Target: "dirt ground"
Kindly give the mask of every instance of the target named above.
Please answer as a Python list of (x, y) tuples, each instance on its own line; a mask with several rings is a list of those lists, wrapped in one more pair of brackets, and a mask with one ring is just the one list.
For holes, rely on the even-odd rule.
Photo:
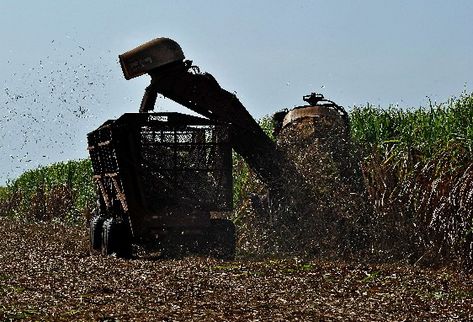
[(149, 321), (328, 321), (336, 320), (379, 321), (404, 321), (427, 320), (466, 321), (473, 320), (473, 276), (446, 269), (424, 269), (400, 265), (377, 265), (291, 258), (238, 259), (230, 262), (198, 257), (169, 260), (143, 256), (130, 260), (89, 255), (86, 231), (85, 227), (72, 227), (59, 224), (23, 224), (0, 217), (0, 321), (20, 320)]

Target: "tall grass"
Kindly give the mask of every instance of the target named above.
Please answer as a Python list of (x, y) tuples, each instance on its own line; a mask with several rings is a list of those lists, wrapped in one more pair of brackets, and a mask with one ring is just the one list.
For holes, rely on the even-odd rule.
[(21, 218), (29, 220), (37, 220), (42, 221), (56, 219), (72, 222), (80, 221), (83, 211), (92, 206), (93, 200), (95, 200), (95, 189), (92, 182), (92, 170), (90, 160), (83, 160), (79, 161), (69, 161), (62, 163), (58, 163), (25, 172), (15, 180), (11, 181), (4, 187), (0, 187), (0, 215), (5, 216)]
[(386, 109), (376, 108), (370, 105), (354, 108), (350, 116), (353, 137), (364, 149), (375, 148), (383, 151), (387, 159), (403, 153), (410, 155), (409, 161), (416, 162), (434, 159), (447, 152), (454, 158), (450, 159), (451, 165), (461, 165), (467, 160), (471, 160), (473, 149), (473, 95), (468, 95), (464, 93), (460, 97), (441, 104), (432, 104), (428, 107), (408, 110), (392, 107)]
[(376, 108), (370, 105), (354, 109), (351, 114), (351, 121), (353, 138), (363, 152), (362, 169), (369, 198), (375, 209), (373, 234), (377, 243), (375, 248), (394, 257), (404, 256), (415, 262), (443, 262), (458, 260), (473, 264), (473, 172), (473, 95), (462, 94), (459, 98), (440, 104), (431, 104), (426, 108), (407, 110), (391, 107), (386, 109)]
[[(443, 262), (458, 260), (473, 266), (473, 94), (464, 94), (443, 104), (431, 104), (427, 107), (412, 109), (403, 109), (395, 107), (382, 108), (369, 105), (355, 108), (350, 112), (351, 131), (353, 140), (361, 157), (360, 165), (368, 198), (374, 210), (368, 226), (372, 251), (382, 258), (405, 258), (412, 262)], [(93, 205), (95, 198), (95, 188), (92, 182), (92, 168), (89, 160), (60, 163), (26, 172), (17, 179), (0, 188), (0, 215), (18, 217), (34, 220), (50, 220), (56, 218), (73, 222), (80, 220), (82, 211)], [(248, 197), (250, 193), (264, 194), (265, 187), (248, 167), (242, 158), (235, 154), (233, 163), (235, 218), (237, 226), (248, 205)], [(272, 137), (272, 122), (268, 116), (259, 121), (263, 129)], [(252, 227), (240, 227), (240, 229), (252, 229)]]

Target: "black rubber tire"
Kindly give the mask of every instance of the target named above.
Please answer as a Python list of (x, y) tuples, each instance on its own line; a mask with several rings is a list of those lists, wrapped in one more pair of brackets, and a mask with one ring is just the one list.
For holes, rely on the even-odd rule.
[(116, 221), (112, 218), (108, 218), (110, 219), (106, 219), (103, 223), (102, 232), (102, 242), (101, 247), (102, 255), (107, 256), (112, 254), (116, 252), (117, 248), (117, 244), (116, 240), (117, 240), (116, 236), (117, 232), (117, 226)]
[(228, 260), (232, 260), (235, 258), (236, 246), (236, 231), (235, 226), (231, 220), (225, 219), (211, 219), (211, 223), (209, 237), (210, 237), (209, 244), (209, 252), (210, 256), (220, 259)]
[(132, 242), (131, 231), (130, 227), (128, 223), (124, 221), (122, 221), (117, 223), (117, 247), (116, 251), (117, 257), (124, 258), (132, 258)]
[(124, 222), (119, 222), (112, 218), (103, 221), (102, 236), (102, 243), (101, 247), (102, 251), (102, 255), (106, 256), (114, 254), (118, 257), (123, 258), (130, 258), (132, 255), (131, 243), (130, 234), (131, 236), (130, 230)]
[(101, 216), (93, 216), (90, 221), (89, 230), (89, 238), (91, 251), (98, 251), (101, 249), (102, 241), (102, 231), (103, 223), (105, 219)]

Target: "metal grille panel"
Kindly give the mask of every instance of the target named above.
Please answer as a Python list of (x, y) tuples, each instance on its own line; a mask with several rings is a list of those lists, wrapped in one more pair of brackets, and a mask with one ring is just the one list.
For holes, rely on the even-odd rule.
[(89, 152), (92, 162), (95, 178), (106, 206), (111, 208), (115, 201), (119, 202), (126, 212), (130, 205), (138, 205), (154, 212), (167, 207), (191, 208), (211, 211), (230, 210), (232, 205), (231, 149), (228, 126), (213, 123), (207, 120), (175, 113), (157, 113), (155, 114), (127, 114), (116, 120), (109, 121), (88, 135)]

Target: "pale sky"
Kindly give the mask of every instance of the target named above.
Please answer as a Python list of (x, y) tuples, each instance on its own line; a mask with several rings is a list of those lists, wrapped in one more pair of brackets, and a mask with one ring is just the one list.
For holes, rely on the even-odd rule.
[[(428, 104), (428, 100), (442, 102), (465, 91), (473, 92), (473, 18), (473, 0), (406, 0), (390, 1), (377, 0), (277, 1), (120, 1), (0, 0), (0, 38), (3, 44), (0, 49), (0, 150), (0, 185), (29, 169), (54, 162), (87, 157), (86, 134), (108, 119), (117, 117), (126, 112), (137, 112), (144, 88), (150, 80), (146, 77), (125, 81), (118, 63), (118, 55), (156, 37), (170, 37), (180, 44), (186, 56), (203, 70), (212, 73), (223, 87), (236, 94), (253, 116), (257, 118), (284, 108), (302, 104), (301, 96), (316, 91), (349, 109), (356, 105), (370, 104), (385, 106), (397, 104), (402, 107), (416, 107)], [(160, 99), (156, 110), (185, 111), (167, 100)]]

